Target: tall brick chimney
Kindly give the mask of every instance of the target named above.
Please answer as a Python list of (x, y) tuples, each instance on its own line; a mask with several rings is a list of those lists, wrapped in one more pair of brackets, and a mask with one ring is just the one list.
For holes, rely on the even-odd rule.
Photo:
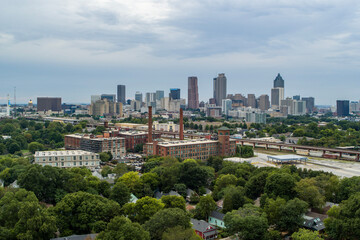
[(180, 140), (184, 140), (184, 136), (183, 121), (183, 110), (184, 109), (180, 108), (180, 114), (179, 129), (179, 138)]
[(152, 143), (153, 140), (152, 135), (152, 106), (149, 106), (148, 109), (148, 143)]

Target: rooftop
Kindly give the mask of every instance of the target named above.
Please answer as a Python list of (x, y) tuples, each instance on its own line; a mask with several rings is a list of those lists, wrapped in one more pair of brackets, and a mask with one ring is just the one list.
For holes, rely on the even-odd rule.
[(120, 132), (119, 133), (119, 134), (124, 135), (130, 136), (141, 135), (147, 135), (148, 133), (144, 131), (122, 131)]
[(210, 143), (216, 143), (219, 141), (204, 139), (194, 139), (192, 140), (180, 140), (176, 141), (160, 142), (158, 144), (159, 146), (163, 146), (170, 147), (172, 146), (187, 145), (203, 144)]
[(191, 219), (192, 228), (203, 233), (206, 232), (211, 231), (215, 231), (216, 229), (216, 228), (212, 226), (207, 222), (203, 220)]
[(296, 155), (282, 155), (270, 156), (271, 155), (267, 156), (269, 159), (281, 161), (294, 161), (307, 160), (307, 157), (300, 156)]
[(83, 155), (95, 155), (96, 153), (80, 150), (69, 150), (67, 151), (39, 151), (35, 152), (35, 156), (66, 156)]

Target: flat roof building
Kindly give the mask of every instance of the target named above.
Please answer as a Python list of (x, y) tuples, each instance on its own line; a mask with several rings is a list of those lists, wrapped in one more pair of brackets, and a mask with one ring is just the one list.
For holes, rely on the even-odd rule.
[(114, 159), (120, 159), (126, 155), (125, 138), (119, 137), (114, 137), (107, 134), (104, 136), (82, 135), (74, 134), (64, 136), (64, 141), (65, 149), (69, 150), (71, 149), (78, 150), (82, 150), (96, 153), (107, 152), (111, 152)]
[(62, 110), (61, 105), (61, 98), (59, 97), (38, 97), (37, 100), (37, 111), (45, 111), (43, 112), (50, 111), (59, 112)]
[(44, 166), (48, 166), (64, 168), (81, 167), (85, 167), (93, 170), (94, 169), (99, 168), (100, 164), (100, 159), (99, 154), (91, 152), (79, 150), (71, 150), (67, 151), (39, 151), (35, 152), (34, 157), (35, 159), (34, 164), (38, 164)]

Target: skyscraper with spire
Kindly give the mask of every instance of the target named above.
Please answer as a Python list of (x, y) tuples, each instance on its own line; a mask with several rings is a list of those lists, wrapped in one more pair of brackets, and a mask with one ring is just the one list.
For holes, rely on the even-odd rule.
[(271, 90), (271, 107), (274, 109), (279, 109), (281, 105), (281, 100), (285, 99), (284, 98), (284, 81), (279, 72), (274, 81), (274, 86)]
[(278, 74), (274, 81), (274, 88), (284, 88), (284, 81), (281, 75), (280, 74), (279, 72)]

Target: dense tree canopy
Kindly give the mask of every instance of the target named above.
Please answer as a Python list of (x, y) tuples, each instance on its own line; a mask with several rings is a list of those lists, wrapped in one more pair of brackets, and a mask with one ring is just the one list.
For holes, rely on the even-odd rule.
[(74, 234), (84, 234), (92, 232), (99, 232), (105, 229), (108, 222), (114, 217), (120, 215), (120, 207), (118, 203), (100, 196), (84, 192), (78, 192), (74, 193), (68, 194), (51, 210), (56, 217), (57, 226), (63, 236)]

